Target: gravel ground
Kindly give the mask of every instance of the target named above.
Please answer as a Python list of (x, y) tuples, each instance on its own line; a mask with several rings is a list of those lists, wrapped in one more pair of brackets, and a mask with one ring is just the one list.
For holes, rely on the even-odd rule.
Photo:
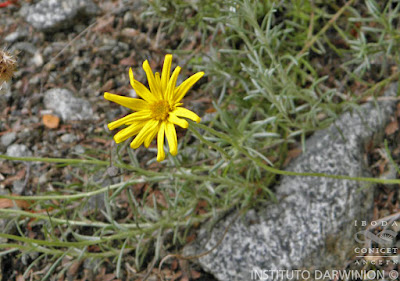
[[(179, 30), (172, 37), (168, 37), (158, 31), (159, 27), (139, 17), (144, 8), (140, 1), (93, 1), (90, 9), (85, 6), (83, 10), (72, 12), (78, 15), (53, 27), (43, 26), (38, 23), (32, 23), (32, 15), (25, 11), (41, 1), (32, 1), (18, 1), (19, 5), (11, 5), (0, 9), (0, 46), (18, 57), (18, 68), (9, 87), (3, 87), (0, 97), (0, 153), (12, 156), (63, 157), (71, 158), (84, 153), (99, 159), (108, 159), (110, 148), (112, 144), (112, 135), (105, 127), (106, 123), (128, 113), (123, 108), (104, 100), (102, 96), (104, 91), (120, 94), (135, 95), (128, 82), (128, 68), (132, 67), (138, 80), (146, 81), (140, 64), (147, 58), (153, 68), (161, 69), (166, 49), (174, 49), (181, 41)], [(56, 189), (50, 182), (58, 181), (67, 184), (72, 183), (71, 168), (67, 167), (61, 169), (49, 164), (30, 164), (6, 161), (0, 161), (0, 194), (9, 193), (24, 195), (31, 195)], [(376, 191), (376, 204), (374, 220), (393, 214), (399, 213), (399, 193), (395, 188), (382, 186)], [(389, 159), (385, 155), (382, 144), (372, 145), (368, 148), (370, 153), (367, 157), (376, 176), (392, 172)], [(400, 163), (399, 126), (400, 112), (396, 114), (386, 132), (396, 163)], [(16, 278), (25, 271), (29, 263), (20, 258), (18, 261), (2, 260), (2, 280), (12, 280), (6, 278)], [(194, 98), (190, 96), (186, 102), (201, 116), (208, 104), (206, 95), (201, 92)], [(100, 279), (108, 274), (101, 271), (86, 274), (80, 280), (115, 280), (110, 274), (108, 279)], [(181, 74), (182, 79), (194, 71), (185, 67), (186, 60), (178, 61), (176, 57), (173, 62), (187, 71)], [(200, 34), (193, 34), (191, 44), (187, 49), (200, 45)], [(211, 276), (196, 271), (194, 275), (199, 280), (213, 280)], [(384, 265), (389, 269), (399, 269), (399, 265)], [(172, 264), (172, 269), (178, 268), (178, 264)], [(76, 280), (72, 274), (71, 280)]]
[[(117, 94), (136, 96), (129, 83), (128, 72), (129, 67), (134, 68), (135, 78), (141, 81), (147, 81), (140, 66), (144, 60), (148, 59), (153, 69), (160, 69), (167, 49), (172, 49), (179, 41), (179, 35), (175, 38), (168, 38), (157, 32), (159, 26), (153, 26), (151, 22), (141, 19), (140, 14), (144, 8), (140, 1), (129, 1), (123, 5), (121, 1), (97, 1), (96, 6), (98, 10), (95, 16), (76, 17), (70, 22), (68, 27), (63, 26), (52, 29), (39, 30), (27, 22), (23, 11), (40, 1), (21, 2), (22, 7), (12, 5), (1, 9), (0, 28), (1, 47), (17, 56), (18, 68), (9, 86), (3, 88), (0, 97), (0, 153), (14, 156), (69, 157), (83, 153), (101, 159), (108, 159), (113, 133), (106, 128), (105, 124), (129, 113), (124, 108), (103, 99), (104, 90)], [(25, 178), (25, 187), (13, 193), (24, 194), (33, 194), (40, 177), (42, 182), (52, 180), (52, 167), (44, 165), (33, 165), (30, 169), (30, 176)], [(26, 169), (25, 165), (3, 162), (0, 173), (7, 178), (18, 170)], [(189, 96), (186, 102), (198, 112), (204, 111), (204, 103), (201, 92), (194, 101)], [(185, 72), (180, 75), (180, 80), (192, 74), (193, 70), (185, 68), (185, 61), (179, 61), (175, 56), (173, 64), (182, 66)], [(8, 188), (11, 182), (9, 181), (0, 188)], [(193, 34), (193, 39), (196, 43), (200, 39)]]

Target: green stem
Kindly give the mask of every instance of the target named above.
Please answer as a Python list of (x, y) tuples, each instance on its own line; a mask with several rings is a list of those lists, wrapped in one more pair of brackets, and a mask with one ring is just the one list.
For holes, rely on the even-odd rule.
[(215, 144), (207, 140), (196, 130), (191, 126), (188, 127), (188, 128), (200, 141), (213, 148), (222, 154), (226, 159), (230, 159), (231, 158), (222, 148)]
[[(0, 249), (7, 249), (11, 248), (18, 249), (22, 252), (23, 251), (33, 251), (51, 255), (56, 256), (61, 256), (65, 254), (65, 251), (51, 248), (47, 248), (39, 246), (29, 245), (25, 245), (13, 243), (7, 243), (3, 244), (0, 244)], [(116, 256), (120, 254), (120, 251), (107, 251), (109, 252), (95, 253), (84, 253), (83, 256), (87, 258), (91, 257), (96, 258), (103, 258), (112, 257)], [(82, 256), (82, 252), (77, 249), (74, 251), (72, 251), (67, 254), (70, 256), (78, 257)], [(125, 252), (127, 252), (131, 251), (131, 249), (126, 249)], [(75, 248), (70, 248), (73, 249)]]
[[(15, 161), (40, 162), (65, 164), (74, 165), (90, 165), (109, 166), (109, 161), (79, 159), (57, 158), (24, 157), (13, 157), (0, 154), (0, 159), (3, 159)], [(32, 196), (18, 196), (0, 195), (0, 198), (16, 199), (23, 200), (40, 200), (63, 199), (75, 199), (87, 197), (105, 192), (109, 189), (117, 189), (123, 184), (121, 183), (110, 186), (98, 189), (94, 191), (71, 195), (54, 195)], [(122, 163), (113, 163), (115, 167), (137, 172), (139, 174), (146, 176), (146, 178), (138, 179), (129, 181), (129, 183), (140, 183), (152, 181), (160, 181), (171, 178), (171, 172), (157, 172), (137, 167)], [(188, 180), (199, 181), (203, 182), (205, 181), (222, 184), (230, 185), (237, 184), (238, 180), (234, 180), (218, 176), (202, 175), (190, 174), (175, 172), (172, 177)], [(244, 181), (240, 181), (241, 184), (250, 185)]]
[[(28, 196), (8, 195), (0, 195), (0, 198), (4, 198), (14, 200), (59, 200), (63, 199), (64, 200), (71, 200), (83, 198), (88, 198), (94, 195), (106, 192), (110, 190), (112, 190), (117, 189), (123, 185), (132, 184), (142, 183), (146, 181), (142, 179), (138, 179), (136, 180), (131, 180), (127, 182), (121, 183), (116, 184), (101, 188), (93, 191), (80, 193), (79, 194), (67, 195), (64, 194), (56, 195), (55, 194), (51, 195)], [(1, 209), (0, 212), (2, 211)]]
[(375, 183), (386, 184), (400, 184), (400, 179), (384, 179), (365, 177), (353, 177), (345, 175), (335, 175), (323, 173), (309, 172), (297, 172), (280, 170), (269, 166), (264, 164), (262, 160), (256, 157), (251, 156), (244, 148), (239, 145), (233, 140), (226, 135), (202, 124), (195, 124), (194, 122), (190, 122), (191, 125), (207, 131), (212, 134), (220, 138), (227, 140), (239, 151), (247, 157), (253, 161), (260, 167), (268, 172), (281, 175), (292, 176), (298, 176), (307, 177), (305, 176), (314, 177), (320, 177), (336, 179), (358, 181)]
[(53, 163), (68, 164), (72, 165), (75, 164), (96, 165), (100, 165), (105, 166), (109, 165), (109, 162), (100, 160), (96, 160), (76, 159), (72, 159), (54, 158), (50, 158), (30, 157), (14, 157), (1, 154), (0, 155), (0, 159), (10, 160), (15, 161), (39, 162)]
[[(82, 226), (104, 228), (109, 228), (113, 226), (113, 224), (101, 222), (81, 221), (77, 221), (66, 219), (62, 219), (53, 217), (49, 217), (47, 214), (34, 213), (17, 209), (0, 209), (0, 214), (4, 214), (10, 216), (20, 216), (49, 221), (55, 224), (66, 224), (72, 226)], [(170, 220), (166, 221), (159, 221), (156, 223), (138, 223), (126, 224), (122, 223), (118, 225), (122, 227), (130, 230), (126, 232), (122, 232), (122, 236), (117, 236), (120, 238), (127, 238), (126, 234), (132, 235), (133, 231), (137, 230), (141, 233), (146, 232), (152, 232), (162, 226), (163, 228), (172, 227), (178, 227), (185, 226), (189, 223), (185, 220), (179, 221), (180, 220), (173, 221)], [(210, 217), (216, 215), (213, 213), (208, 213), (191, 218), (192, 223), (197, 223), (201, 222)], [(222, 213), (226, 211), (226, 209), (219, 209), (216, 213)], [(109, 236), (113, 239), (116, 238), (113, 236)], [(0, 237), (2, 235), (0, 232)], [(109, 238), (105, 238), (106, 240)]]
[[(215, 213), (207, 213), (205, 214), (196, 216), (191, 218), (189, 224), (184, 218), (182, 221), (174, 220), (161, 220), (156, 223), (138, 224), (118, 224), (122, 227), (130, 229), (113, 235), (100, 237), (95, 240), (90, 240), (73, 242), (55, 241), (49, 241), (2, 233), (0, 233), (0, 238), (22, 242), (26, 244), (18, 244), (14, 243), (0, 244), (0, 249), (16, 249), (30, 251), (34, 248), (35, 251), (56, 256), (60, 256), (66, 252), (52, 247), (61, 247), (70, 249), (71, 251), (70, 255), (76, 257), (80, 257), (83, 251), (79, 249), (92, 245), (96, 245), (137, 236), (144, 233), (151, 234), (156, 230), (162, 228), (168, 228), (172, 229), (178, 227), (186, 227), (190, 224), (195, 224), (200, 223), (216, 215)], [(65, 224), (77, 226), (84, 226), (108, 228), (113, 225), (100, 222), (82, 222), (56, 218), (52, 217), (51, 222), (59, 224)], [(25, 216), (37, 219), (50, 220), (49, 216), (45, 215), (32, 213), (20, 210), (12, 209), (0, 209), (0, 213), (11, 214), (15, 214), (19, 216)], [(120, 255), (121, 251), (117, 249), (115, 251), (111, 251), (99, 253), (83, 253), (83, 256), (88, 257), (111, 257)], [(224, 208), (217, 211), (217, 213), (225, 213), (229, 208)], [(126, 252), (131, 251), (131, 249), (127, 249)]]

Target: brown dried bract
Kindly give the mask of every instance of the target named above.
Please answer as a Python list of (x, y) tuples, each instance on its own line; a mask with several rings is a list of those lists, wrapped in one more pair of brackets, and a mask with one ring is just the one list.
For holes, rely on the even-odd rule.
[(0, 86), (4, 82), (8, 81), (12, 78), (14, 71), (15, 73), (17, 63), (14, 57), (8, 53), (4, 51), (0, 51)]

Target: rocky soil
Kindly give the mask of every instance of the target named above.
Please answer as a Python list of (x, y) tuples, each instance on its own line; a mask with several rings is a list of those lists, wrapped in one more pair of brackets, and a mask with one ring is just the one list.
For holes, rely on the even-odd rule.
[[(132, 67), (138, 80), (146, 81), (140, 64), (147, 58), (153, 68), (161, 69), (163, 58), (168, 49), (174, 49), (182, 40), (179, 29), (172, 37), (159, 32), (160, 27), (142, 17), (142, 12), (145, 8), (141, 1), (131, 0), (114, 1), (110, 0), (30, 0), (18, 1), (5, 7), (0, 7), (0, 47), (15, 55), (18, 61), (18, 68), (11, 82), (2, 88), (0, 96), (0, 153), (12, 156), (58, 157), (73, 158), (83, 154), (100, 159), (108, 159), (112, 143), (112, 132), (107, 131), (106, 124), (127, 113), (125, 109), (103, 99), (103, 91), (135, 96), (128, 79), (128, 68)], [(62, 168), (47, 164), (0, 161), (0, 194), (33, 195), (58, 189), (52, 182), (61, 182), (68, 185), (74, 182), (74, 175), (85, 176), (78, 170), (67, 167)], [(372, 216), (375, 220), (400, 213), (400, 195), (396, 188), (388, 186), (378, 186), (375, 192), (375, 202)], [(385, 151), (384, 144), (370, 142), (365, 148), (367, 161), (374, 176), (398, 177), (396, 169)], [(28, 269), (30, 257), (13, 255), (11, 259), (1, 258), (0, 280), (17, 280)], [(94, 270), (89, 266), (79, 264), (76, 271), (70, 273), (68, 280), (116, 280), (112, 263)], [(399, 107), (384, 132), (395, 163), (400, 163), (400, 134), (399, 129), (400, 111)], [(201, 116), (209, 102), (208, 94), (199, 91), (197, 97), (189, 96), (186, 101)], [(183, 58), (175, 58), (174, 63), (180, 65), (187, 72), (181, 73), (181, 80), (194, 72), (185, 66), (190, 55)], [(200, 34), (192, 34), (191, 41), (182, 47), (196, 53), (196, 46), (200, 45)], [(188, 276), (179, 271), (180, 265), (173, 261), (171, 268), (176, 280), (188, 280)], [(195, 266), (192, 279), (201, 280), (215, 280)], [(358, 266), (354, 265), (355, 256), (349, 256), (344, 268), (375, 268), (372, 264)], [(385, 264), (378, 268), (399, 270), (399, 265)], [(34, 265), (37, 271), (45, 271), (47, 266), (43, 263)]]

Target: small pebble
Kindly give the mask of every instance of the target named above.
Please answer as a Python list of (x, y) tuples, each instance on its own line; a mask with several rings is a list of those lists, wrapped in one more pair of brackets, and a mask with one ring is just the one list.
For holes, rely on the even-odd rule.
[(134, 22), (134, 18), (131, 12), (132, 11), (128, 11), (124, 14), (123, 21), (123, 22), (125, 26), (129, 26)]
[(17, 138), (24, 140), (30, 137), (31, 136), (31, 132), (28, 128), (24, 128), (23, 130), (19, 132), (17, 136), (19, 137)]
[(12, 193), (16, 194), (20, 194), (19, 195), (23, 193), (25, 187), (24, 182), (20, 180), (17, 180), (13, 182)]
[(12, 43), (16, 41), (20, 38), (20, 33), (16, 31), (17, 32), (13, 32), (4, 37), (4, 41), (8, 43)]
[(11, 144), (7, 149), (6, 155), (8, 156), (15, 157), (28, 157), (32, 155), (32, 153), (25, 144)]
[(31, 63), (37, 67), (39, 67), (43, 65), (43, 57), (40, 52), (35, 52), (35, 53), (32, 58), (31, 61)]
[(61, 136), (61, 141), (65, 143), (71, 143), (75, 141), (76, 141), (76, 136), (72, 134), (65, 134)]
[(86, 100), (82, 98), (78, 98), (74, 96), (72, 92), (66, 89), (60, 88), (54, 88), (49, 90), (44, 93), (44, 103), (46, 109), (52, 109), (55, 113), (59, 115), (63, 121), (78, 120), (93, 120), (93, 111), (90, 103)]
[(4, 134), (1, 138), (1, 143), (2, 145), (7, 147), (8, 146), (15, 141), (16, 137), (16, 133), (15, 132), (12, 132)]
[(38, 181), (39, 184), (44, 184), (48, 182), (48, 177), (47, 173), (43, 173), (45, 174), (41, 174)]
[(83, 147), (80, 145), (75, 145), (73, 149), (74, 153), (79, 154), (79, 155), (84, 153), (85, 151), (84, 147)]
[(119, 169), (118, 168), (114, 166), (111, 166), (107, 168), (107, 172), (108, 176), (113, 177), (117, 176), (119, 172)]

